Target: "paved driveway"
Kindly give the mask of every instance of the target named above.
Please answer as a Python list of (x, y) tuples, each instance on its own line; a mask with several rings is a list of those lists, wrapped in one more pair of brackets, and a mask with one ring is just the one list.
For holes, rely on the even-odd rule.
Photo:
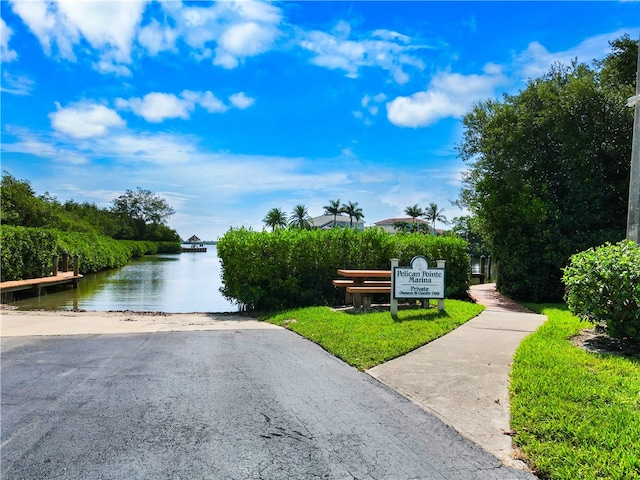
[(533, 477), (505, 466), (429, 414), (375, 380), (337, 360), (316, 345), (284, 329), (239, 330), (2, 338), (1, 376), (1, 478), (6, 479), (412, 479), (516, 479)]

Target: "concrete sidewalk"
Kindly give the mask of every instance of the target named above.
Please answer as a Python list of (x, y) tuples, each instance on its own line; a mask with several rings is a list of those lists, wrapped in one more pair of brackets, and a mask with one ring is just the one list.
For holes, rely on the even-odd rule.
[(535, 314), (496, 292), (495, 284), (473, 285), (470, 290), (471, 295), (477, 302), (488, 307), (481, 314), (450, 333), (408, 354), (368, 370), (370, 375), (433, 414), (506, 464), (514, 466), (524, 466), (512, 457), (512, 440), (510, 434), (510, 415), (508, 389), (512, 358), (521, 341), (540, 326), (546, 320), (545, 316)]

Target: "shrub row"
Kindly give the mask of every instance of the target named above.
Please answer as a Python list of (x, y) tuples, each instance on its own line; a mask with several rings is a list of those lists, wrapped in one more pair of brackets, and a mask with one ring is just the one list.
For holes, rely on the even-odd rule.
[(332, 280), (338, 277), (336, 270), (341, 268), (362, 269), (390, 269), (390, 258), (399, 258), (401, 265), (409, 265), (410, 260), (417, 255), (426, 256), (435, 267), (435, 260), (444, 259), (447, 263), (447, 296), (451, 298), (463, 298), (469, 285), (470, 266), (466, 241), (451, 237), (436, 237), (420, 234), (401, 234), (391, 235), (386, 232), (372, 229), (361, 231), (351, 229), (303, 230), (294, 229), (258, 232), (242, 228), (229, 230), (218, 242), (217, 249), (221, 261), (223, 286), (220, 291), (226, 298), (250, 309), (269, 310), (312, 305), (336, 305), (344, 295), (344, 290), (333, 287)]
[(2, 225), (0, 231), (1, 281), (40, 277), (50, 275), (52, 254), (56, 251), (57, 239), (55, 234), (51, 231), (37, 228), (17, 227)]
[(571, 257), (569, 265), (564, 269), (563, 280), (566, 286), (566, 299), (570, 310), (576, 316), (604, 326), (609, 336), (640, 340), (640, 247), (629, 239), (615, 244), (607, 243), (600, 247), (581, 252)]
[(52, 267), (52, 255), (58, 254), (61, 262), (62, 253), (66, 252), (72, 257), (77, 254), (80, 258), (79, 273), (91, 273), (110, 268), (123, 267), (131, 258), (159, 252), (156, 242), (144, 241), (117, 240), (93, 233), (73, 232), (36, 228), (2, 225), (0, 231), (1, 277), (2, 281), (40, 277), (50, 275)]

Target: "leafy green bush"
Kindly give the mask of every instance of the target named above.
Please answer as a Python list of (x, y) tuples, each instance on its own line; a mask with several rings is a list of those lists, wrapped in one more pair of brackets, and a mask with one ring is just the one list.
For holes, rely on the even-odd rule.
[(571, 311), (574, 315), (592, 322), (605, 324), (607, 333), (614, 337), (640, 340), (640, 246), (629, 240), (613, 244), (607, 243), (603, 246), (578, 253), (571, 257), (569, 265), (564, 269), (563, 280), (566, 286), (566, 300)]
[(181, 253), (182, 249), (181, 243), (179, 241), (175, 242), (171, 241), (156, 241), (155, 244), (157, 252), (153, 253)]
[(308, 230), (297, 229), (257, 232), (243, 228), (229, 230), (219, 241), (217, 247), (222, 266), (223, 286), (220, 291), (226, 298), (244, 305), (251, 309), (268, 310), (302, 306), (339, 304), (344, 295), (344, 290), (335, 288), (331, 283), (337, 276), (336, 270), (342, 268), (365, 269), (390, 269), (390, 258), (400, 258), (400, 265), (408, 265), (413, 256), (422, 255), (433, 261), (444, 258), (447, 262), (447, 297), (463, 297), (468, 287), (470, 268), (465, 241), (458, 238), (440, 237), (418, 234), (401, 234), (393, 235), (374, 229), (358, 231), (352, 229)]
[(0, 252), (2, 256), (2, 281), (41, 277), (50, 275), (52, 270), (52, 255), (57, 254), (61, 263), (63, 253), (68, 253), (71, 258), (77, 254), (80, 258), (79, 269), (82, 274), (123, 266), (133, 257), (156, 253), (158, 249), (156, 242), (142, 241), (116, 240), (95, 233), (63, 231), (2, 225), (0, 229)]
[(52, 256), (55, 252), (56, 246), (56, 236), (52, 231), (36, 228), (2, 225), (0, 232), (1, 274), (2, 281), (46, 276), (50, 274), (52, 269)]

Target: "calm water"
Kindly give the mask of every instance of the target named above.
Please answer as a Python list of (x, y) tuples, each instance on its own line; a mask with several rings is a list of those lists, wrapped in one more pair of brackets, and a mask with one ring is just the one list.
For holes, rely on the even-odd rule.
[(22, 310), (34, 309), (63, 310), (79, 309), (101, 311), (118, 310), (147, 311), (159, 311), (171, 313), (204, 312), (227, 312), (238, 311), (238, 307), (225, 299), (218, 291), (222, 284), (220, 263), (215, 245), (207, 245), (208, 252), (203, 253), (164, 254), (149, 256), (132, 261), (122, 268), (86, 275), (80, 281), (78, 289), (49, 290), (46, 294), (10, 303)]

